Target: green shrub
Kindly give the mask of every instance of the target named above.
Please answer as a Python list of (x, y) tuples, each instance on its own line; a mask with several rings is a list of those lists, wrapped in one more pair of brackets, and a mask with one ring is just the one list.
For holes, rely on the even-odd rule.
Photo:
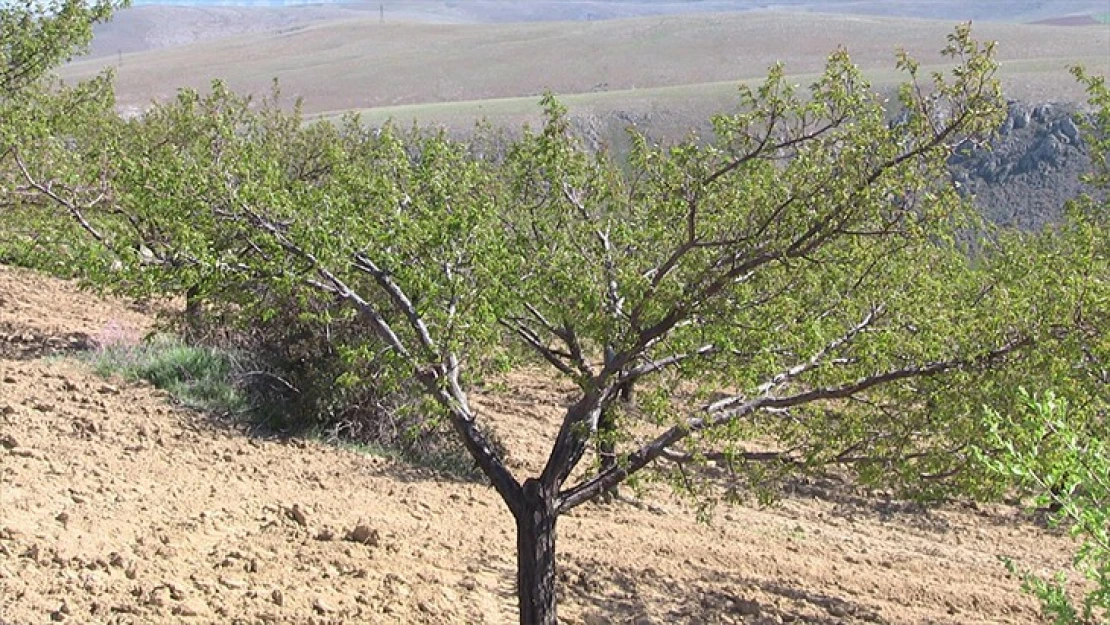
[[(213, 305), (206, 307), (199, 319), (192, 320), (192, 330), (201, 341), (248, 355), (256, 368), (266, 372), (247, 376), (239, 385), (249, 395), (253, 420), (272, 430), (295, 434), (317, 436), (329, 442), (355, 446), (380, 455), (393, 456), (459, 477), (476, 478), (480, 475), (462, 444), (450, 432), (447, 422), (431, 417), (441, 411), (427, 403), (411, 379), (397, 379), (383, 374), (383, 359), (389, 355), (378, 337), (347, 308), (320, 294), (298, 290), (289, 292), (261, 287), (256, 289), (254, 307), (261, 312), (245, 323), (242, 308), (223, 314)], [(363, 349), (351, 350), (350, 345), (361, 345)]]
[(995, 449), (980, 451), (984, 464), (992, 470), (1011, 479), (1021, 491), (1035, 495), (1035, 505), (1049, 509), (1051, 524), (1065, 528), (1082, 542), (1073, 559), (1073, 567), (1088, 581), (1090, 590), (1078, 602), (1068, 591), (1068, 577), (1062, 570), (1049, 578), (1023, 569), (1019, 562), (1005, 557), (1006, 566), (1022, 579), (1022, 588), (1039, 599), (1046, 618), (1055, 625), (1091, 625), (1110, 622), (1110, 447), (1107, 443), (1105, 421), (1094, 427), (1080, 427), (1067, 401), (1049, 392), (1037, 397), (1022, 391), (1024, 410), (1004, 416), (988, 409), (986, 421)]

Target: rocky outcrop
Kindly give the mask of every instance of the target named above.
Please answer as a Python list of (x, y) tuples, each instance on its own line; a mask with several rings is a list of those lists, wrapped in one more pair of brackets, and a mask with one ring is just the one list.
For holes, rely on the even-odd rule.
[(1030, 230), (1061, 220), (1066, 202), (1084, 190), (1080, 178), (1090, 167), (1088, 148), (1076, 119), (1077, 109), (1074, 105), (1050, 104), (1033, 104), (1011, 101), (1007, 117), (994, 140), (987, 146), (967, 145), (950, 159), (954, 179), (961, 189), (992, 222)]

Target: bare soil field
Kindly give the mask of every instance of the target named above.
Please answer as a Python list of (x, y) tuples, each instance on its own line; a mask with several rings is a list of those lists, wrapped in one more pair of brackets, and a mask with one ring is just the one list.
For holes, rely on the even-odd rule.
[[(152, 319), (126, 302), (99, 298), (29, 271), (0, 267), (0, 395), (0, 622), (10, 625), (37, 623), (514, 623), (514, 543), (512, 519), (491, 489), (376, 457), (307, 440), (270, 437), (174, 405), (163, 392), (144, 385), (99, 378), (74, 357), (33, 358), (76, 335), (92, 345), (138, 338), (151, 327)], [(852, 495), (836, 484), (804, 489), (771, 509), (732, 507), (717, 509), (710, 524), (699, 523), (690, 508), (664, 492), (646, 504), (591, 504), (562, 519), (559, 526), (561, 615), (566, 623), (1016, 624), (1037, 622), (1036, 607), (996, 558), (1007, 553), (1040, 570), (1066, 566), (1071, 543), (1028, 522), (1014, 508), (957, 506), (925, 513), (895, 502)], [(517, 475), (536, 470), (557, 423), (562, 391), (538, 374), (523, 371), (506, 378), (503, 392), (481, 394), (474, 401), (512, 450)]]

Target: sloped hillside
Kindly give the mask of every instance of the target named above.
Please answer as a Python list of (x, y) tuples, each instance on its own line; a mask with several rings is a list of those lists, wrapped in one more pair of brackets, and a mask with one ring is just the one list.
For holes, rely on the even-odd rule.
[[(490, 489), (359, 453), (304, 440), (264, 437), (173, 405), (161, 390), (99, 378), (74, 358), (31, 358), (39, 353), (138, 339), (153, 321), (125, 302), (99, 299), (66, 284), (25, 271), (0, 267), (0, 430), (0, 623), (507, 623), (514, 622), (514, 542), (510, 517)], [(948, 509), (925, 514), (891, 502), (850, 496), (846, 487), (817, 484), (773, 509), (721, 508), (710, 525), (699, 524), (690, 510), (664, 493), (646, 505), (589, 505), (560, 521), (562, 618), (568, 623), (904, 623), (1015, 624), (1036, 622), (1036, 607), (1004, 572), (997, 554), (1020, 555), (1035, 567), (1063, 567), (1068, 559), (1069, 542), (1022, 521), (1013, 509)], [(505, 379), (506, 392), (478, 397), (476, 403), (514, 451), (516, 473), (535, 470), (556, 422), (560, 390), (537, 374), (522, 372)]]

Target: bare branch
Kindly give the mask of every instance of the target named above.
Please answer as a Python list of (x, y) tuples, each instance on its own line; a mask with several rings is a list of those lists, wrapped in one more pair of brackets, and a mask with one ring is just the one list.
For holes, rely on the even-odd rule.
[[(565, 352), (557, 350), (550, 350), (534, 331), (530, 331), (537, 345), (541, 345), (563, 360), (568, 360), (578, 370), (577, 374), (568, 372), (569, 377), (576, 378), (580, 375), (589, 378), (593, 377), (594, 371), (586, 359), (581, 345), (573, 326), (566, 324), (559, 326), (551, 322), (532, 303), (524, 302), (524, 307), (535, 320), (552, 336), (560, 340), (566, 348)], [(512, 320), (517, 324), (524, 325), (520, 320)], [(529, 342), (530, 346), (536, 347)]]
[(712, 460), (718, 462), (729, 462), (733, 460), (741, 460), (751, 462), (774, 462), (799, 466), (804, 463), (787, 451), (779, 452), (759, 452), (737, 451), (729, 453), (713, 452), (694, 454), (679, 452), (668, 448), (663, 451), (659, 458), (679, 464), (686, 464), (694, 462), (698, 459)]
[(366, 255), (362, 253), (355, 253), (353, 266), (357, 269), (371, 275), (392, 300), (397, 308), (406, 318), (422, 346), (428, 351), (430, 356), (438, 356), (440, 352), (425, 323), (413, 303), (387, 272), (383, 270)]
[(620, 386), (644, 376), (681, 363), (694, 358), (711, 356), (720, 353), (720, 349), (710, 343), (688, 353), (676, 354), (647, 363), (636, 367), (617, 378), (616, 386)]
[[(16, 148), (10, 148), (17, 166), (28, 185), (49, 198), (61, 207), (65, 208), (84, 230), (90, 234), (94, 239), (110, 250), (114, 251), (103, 236), (83, 215), (82, 210), (74, 201), (63, 198), (53, 191), (52, 185), (40, 183), (33, 177)], [(108, 196), (102, 191), (95, 199), (88, 203), (86, 207), (91, 208), (103, 201)]]
[(549, 363), (565, 375), (572, 378), (577, 377), (577, 371), (565, 362), (560, 354), (546, 346), (534, 332), (518, 320), (505, 319), (500, 321), (501, 325), (512, 331)]
[(838, 127), (846, 120), (842, 116), (832, 120), (827, 124), (811, 132), (798, 135), (775, 144), (769, 144), (778, 118), (774, 113), (769, 122), (768, 127), (762, 139), (755, 149), (721, 167), (705, 178), (705, 184), (709, 185), (728, 174), (734, 171), (748, 162), (759, 157), (768, 152), (777, 152), (813, 140)]
[[(823, 365), (828, 354), (851, 342), (855, 337), (866, 330), (883, 310), (881, 306), (872, 309), (860, 322), (816, 352), (810, 359), (776, 375), (772, 379), (757, 387), (757, 394), (765, 394), (771, 390), (799, 377), (805, 373)], [(727, 408), (719, 401), (706, 409), (711, 412)], [(842, 364), (850, 363), (849, 358), (838, 361)]]
[(591, 378), (595, 375), (593, 369), (586, 360), (581, 343), (572, 325), (568, 323), (555, 333), (568, 347), (571, 358), (575, 365), (583, 375)]
[(260, 370), (255, 370), (237, 374), (242, 377), (263, 377), (277, 382), (288, 390), (296, 394), (301, 394), (301, 390), (285, 379), (273, 373)]
[(557, 327), (552, 323), (533, 305), (525, 301), (524, 305), (525, 309), (549, 332), (554, 335), (558, 335), (559, 331)]

